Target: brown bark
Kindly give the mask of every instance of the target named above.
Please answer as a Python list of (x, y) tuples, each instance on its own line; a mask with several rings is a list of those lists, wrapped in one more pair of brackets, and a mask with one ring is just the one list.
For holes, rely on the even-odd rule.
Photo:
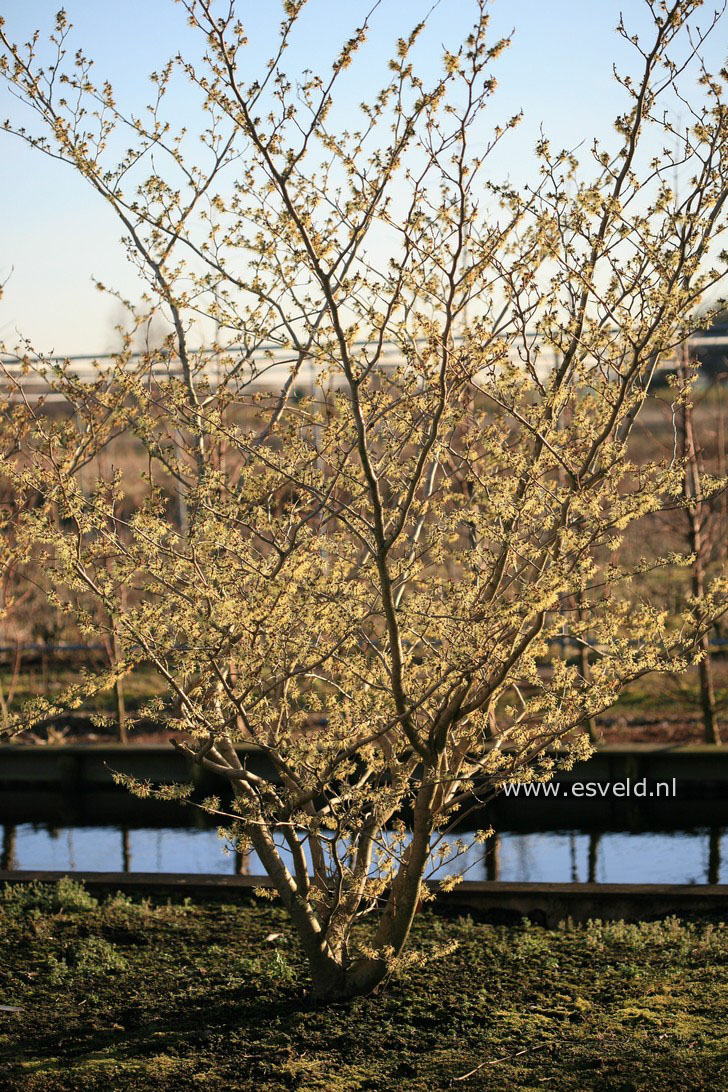
[(124, 696), (123, 679), (117, 679), (114, 686), (117, 710), (117, 721), (119, 737), (119, 742), (123, 744), (128, 744), (128, 735), (126, 727), (126, 716)]
[(17, 868), (16, 844), (16, 829), (14, 825), (6, 823), (3, 827), (3, 832), (2, 849), (0, 853), (0, 868), (3, 870), (13, 870)]
[[(698, 601), (704, 597), (706, 550), (707, 544), (703, 535), (703, 525), (704, 505), (701, 486), (700, 459), (695, 439), (692, 405), (688, 398), (682, 405), (681, 422), (681, 454), (685, 461), (683, 493), (687, 502), (686, 511), (689, 547), (694, 557), (691, 572), (691, 588), (694, 598)], [(707, 743), (720, 744), (721, 738), (717, 715), (708, 633), (703, 633), (699, 641), (702, 657), (699, 664), (700, 698), (704, 728), (704, 738)], [(678, 361), (678, 375), (683, 386), (687, 378), (687, 367), (683, 356)]]
[[(579, 654), (580, 670), (582, 677), (587, 685), (591, 682), (591, 668), (589, 662), (589, 652), (587, 644), (582, 641), (579, 646)], [(594, 717), (590, 717), (585, 720), (584, 725), (590, 741), (594, 742), (597, 738), (596, 723)], [(577, 597), (577, 616), (580, 623), (584, 620), (584, 608), (583, 593), (579, 593)]]
[(486, 843), (485, 852), (485, 858), (487, 881), (496, 882), (500, 880), (500, 837), (498, 833), (493, 833)]

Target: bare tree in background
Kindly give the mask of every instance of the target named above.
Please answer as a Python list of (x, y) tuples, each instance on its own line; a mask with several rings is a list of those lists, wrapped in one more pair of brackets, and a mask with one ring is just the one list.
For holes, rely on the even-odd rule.
[[(697, 440), (690, 379), (692, 370), (687, 359), (687, 345), (677, 351), (677, 376), (681, 391), (678, 430), (678, 447), (684, 470), (683, 493), (685, 503), (684, 510), (689, 550), (692, 556), (691, 569), (691, 592), (695, 601), (699, 601), (705, 592), (706, 572), (720, 526), (721, 508), (704, 496), (705, 471), (701, 449)], [(698, 666), (701, 707), (705, 742), (715, 744), (721, 743), (710, 647), (709, 633), (705, 632), (700, 639), (701, 655)]]

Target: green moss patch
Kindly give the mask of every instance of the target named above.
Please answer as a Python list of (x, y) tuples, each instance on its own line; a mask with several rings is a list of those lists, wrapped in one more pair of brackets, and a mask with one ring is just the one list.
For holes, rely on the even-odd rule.
[(513, 928), (423, 913), (416, 920), (411, 949), (422, 957), (374, 997), (328, 1008), (313, 1005), (306, 997), (306, 972), (283, 911), (267, 902), (201, 903), (133, 899), (121, 895), (98, 901), (72, 881), (53, 886), (7, 887), (0, 897), (0, 1005), (21, 1007), (21, 1012), (0, 1011), (0, 1087), (12, 1090), (206, 1089), (415, 1090), (466, 1089), (645, 1090), (728, 1089), (728, 929), (715, 923), (676, 921), (636, 925), (596, 923), (550, 931), (526, 924)]

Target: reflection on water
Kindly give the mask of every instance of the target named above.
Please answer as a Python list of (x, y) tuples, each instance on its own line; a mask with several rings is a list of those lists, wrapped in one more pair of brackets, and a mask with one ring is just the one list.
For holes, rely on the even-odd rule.
[[(483, 845), (475, 845), (454, 863), (444, 865), (436, 875), (463, 871), (466, 879), (543, 882), (575, 882), (728, 883), (726, 835), (719, 827), (667, 832), (608, 832), (552, 831), (540, 833), (501, 832)], [(189, 828), (129, 829), (112, 826), (70, 826), (55, 828), (40, 824), (4, 825), (0, 862), (2, 869), (206, 873), (263, 872), (255, 852), (244, 857), (223, 843), (215, 831)]]

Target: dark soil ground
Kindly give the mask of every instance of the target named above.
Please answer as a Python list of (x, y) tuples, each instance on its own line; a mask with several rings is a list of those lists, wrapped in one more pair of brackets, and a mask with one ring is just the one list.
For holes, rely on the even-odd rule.
[(416, 920), (411, 950), (420, 960), (391, 980), (379, 995), (326, 1009), (307, 1001), (305, 971), (283, 912), (271, 903), (203, 904), (138, 901), (119, 895), (100, 903), (68, 879), (55, 887), (7, 887), (0, 897), (0, 1004), (21, 1010), (0, 1012), (0, 1088), (28, 1092), (145, 1089), (276, 1090), (356, 1090), (553, 1089), (562, 1092), (728, 1089), (728, 927), (707, 922), (566, 925), (552, 932), (531, 925), (501, 926), (422, 913)]
[[(703, 725), (691, 714), (669, 714), (659, 710), (653, 713), (629, 713), (616, 716), (614, 712), (597, 720), (596, 741), (598, 745), (628, 745), (633, 743), (663, 745), (700, 744), (704, 742)], [(112, 742), (118, 740), (118, 732), (112, 724), (100, 730), (89, 715), (77, 714), (62, 718), (53, 723), (16, 736), (14, 742), (46, 744)], [(135, 745), (163, 743), (173, 738), (180, 740), (184, 737), (180, 733), (148, 724), (141, 724), (128, 729), (128, 742)], [(726, 723), (723, 742), (728, 742), (728, 717)]]
[[(596, 741), (603, 744), (649, 743), (666, 745), (704, 742), (703, 726), (701, 722), (696, 668), (682, 676), (654, 675), (633, 684), (624, 692), (615, 706), (596, 721)], [(113, 694), (104, 694), (97, 697), (98, 712), (106, 714), (107, 722), (102, 725), (90, 711), (73, 714), (16, 737), (17, 742), (53, 743), (113, 740), (119, 736), (113, 713)], [(715, 657), (713, 662), (719, 722), (723, 720), (723, 742), (728, 743), (728, 657)], [(127, 706), (132, 714), (143, 701), (160, 691), (158, 680), (149, 672), (140, 672), (127, 687)], [(148, 721), (129, 725), (129, 741), (135, 743), (160, 743), (177, 733), (162, 730)], [(37, 679), (30, 675), (21, 678), (16, 689), (18, 700), (40, 692)], [(72, 672), (67, 670), (54, 676), (52, 691), (71, 681)]]

